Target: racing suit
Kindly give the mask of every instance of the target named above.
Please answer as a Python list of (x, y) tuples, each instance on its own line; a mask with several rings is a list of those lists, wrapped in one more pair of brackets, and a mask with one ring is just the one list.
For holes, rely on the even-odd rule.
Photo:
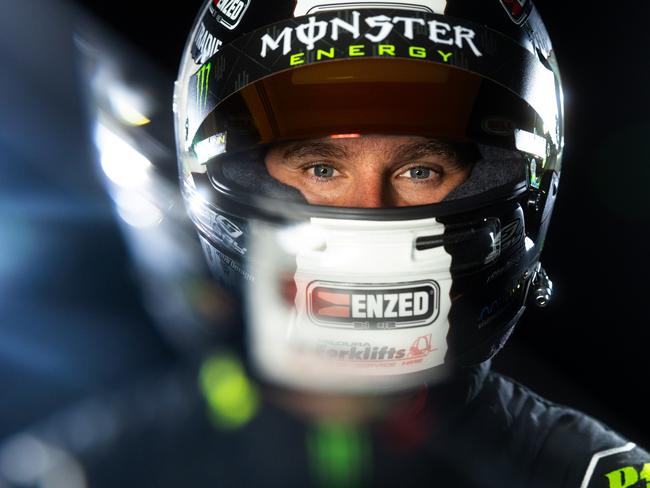
[[(583, 413), (545, 400), (517, 382), (491, 370), (488, 361), (441, 387), (423, 389), (407, 406), (378, 421), (362, 426), (309, 422), (271, 404), (263, 404), (251, 420), (239, 428), (215, 428), (192, 374), (175, 374), (140, 385), (119, 396), (95, 400), (23, 434), (56, 454), (49, 458), (73, 460), (81, 474), (88, 487), (311, 487), (416, 487), (423, 486), (524, 488), (641, 488), (650, 486), (650, 454)], [(32, 479), (33, 486), (45, 486), (45, 471)], [(4, 455), (18, 440), (12, 438), (1, 448)], [(3, 481), (11, 487), (16, 480), (5, 477)], [(31, 486), (23, 479), (15, 486)]]

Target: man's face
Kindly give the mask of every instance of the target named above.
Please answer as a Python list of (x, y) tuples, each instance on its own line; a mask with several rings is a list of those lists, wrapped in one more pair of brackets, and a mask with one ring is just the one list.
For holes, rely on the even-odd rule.
[(298, 189), (310, 204), (364, 208), (411, 206), (438, 202), (467, 178), (471, 170), (471, 164), (459, 160), (452, 146), (438, 141), (422, 137), (370, 135), (366, 136), (338, 136), (281, 144), (272, 147), (267, 154), (265, 162), (270, 175), (280, 182)]

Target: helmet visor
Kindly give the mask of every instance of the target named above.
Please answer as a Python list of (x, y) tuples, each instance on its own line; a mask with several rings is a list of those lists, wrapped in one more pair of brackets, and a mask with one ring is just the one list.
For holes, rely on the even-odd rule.
[(250, 148), (257, 145), (341, 135), (372, 134), (413, 135), (462, 142), (474, 142), (517, 150), (516, 134), (522, 131), (537, 137), (536, 152), (546, 153), (543, 121), (529, 105), (509, 90), (468, 71), (440, 64), (402, 59), (364, 59), (327, 62), (279, 72), (247, 86), (230, 96), (213, 111), (198, 129), (192, 146), (200, 159)]

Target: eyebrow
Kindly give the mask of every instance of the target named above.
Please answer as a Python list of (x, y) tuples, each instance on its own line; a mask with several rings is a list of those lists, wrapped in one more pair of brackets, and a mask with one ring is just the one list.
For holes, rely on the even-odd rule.
[(431, 140), (420, 143), (407, 144), (400, 146), (396, 152), (395, 157), (400, 160), (417, 159), (433, 155), (440, 156), (444, 156), (452, 160), (457, 159), (457, 152), (451, 144), (437, 140)]
[[(443, 156), (453, 163), (460, 165), (461, 163), (459, 155), (453, 144), (441, 140), (431, 139), (426, 141), (402, 145), (396, 149), (393, 158), (400, 160), (411, 160), (435, 156)], [(283, 157), (285, 161), (310, 156), (338, 159), (344, 159), (350, 157), (350, 154), (345, 147), (326, 141), (305, 141), (292, 143), (283, 153)]]
[(297, 158), (308, 156), (318, 156), (332, 158), (346, 158), (350, 155), (343, 147), (329, 143), (323, 142), (301, 142), (290, 145), (284, 152), (283, 155), (284, 159)]

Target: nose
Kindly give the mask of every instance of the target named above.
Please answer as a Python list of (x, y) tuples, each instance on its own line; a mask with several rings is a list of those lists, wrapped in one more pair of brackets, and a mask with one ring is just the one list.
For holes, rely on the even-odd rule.
[(351, 185), (346, 200), (345, 206), (360, 208), (381, 208), (394, 206), (390, 184), (383, 174), (367, 174), (361, 177), (356, 178), (354, 184)]

